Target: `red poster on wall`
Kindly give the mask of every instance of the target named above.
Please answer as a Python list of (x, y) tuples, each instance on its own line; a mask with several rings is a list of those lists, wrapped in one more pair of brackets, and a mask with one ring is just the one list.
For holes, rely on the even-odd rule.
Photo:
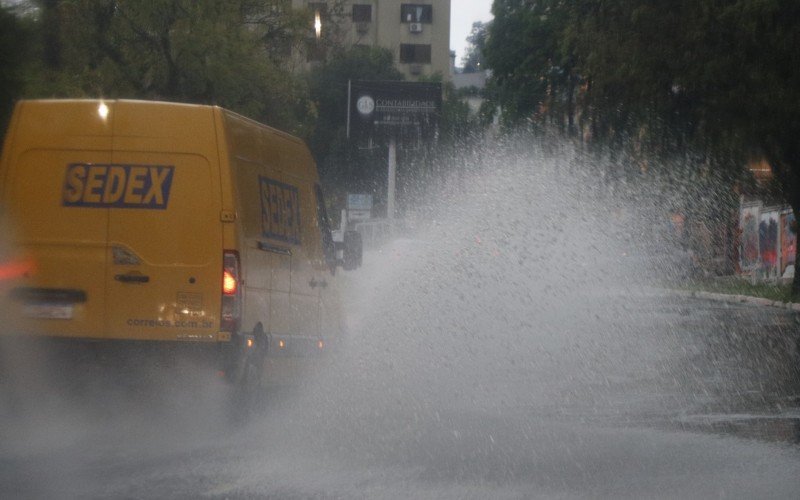
[(781, 276), (785, 272), (787, 265), (795, 265), (797, 240), (796, 221), (794, 214), (790, 212), (781, 215), (781, 251), (782, 257)]
[(757, 267), (760, 261), (759, 246), (759, 206), (750, 206), (748, 207), (742, 207), (740, 215), (740, 225), (741, 237), (740, 244), (741, 248), (739, 253), (740, 257), (740, 266), (742, 270), (749, 271)]

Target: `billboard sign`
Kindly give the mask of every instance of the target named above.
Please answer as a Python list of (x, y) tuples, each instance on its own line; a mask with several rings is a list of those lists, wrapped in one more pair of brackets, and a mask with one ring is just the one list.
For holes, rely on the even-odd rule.
[(389, 81), (354, 81), (350, 83), (348, 118), (348, 137), (362, 137), (399, 136), (410, 133), (426, 135), (426, 132), (433, 132), (438, 125), (442, 104), (442, 87), (439, 83)]

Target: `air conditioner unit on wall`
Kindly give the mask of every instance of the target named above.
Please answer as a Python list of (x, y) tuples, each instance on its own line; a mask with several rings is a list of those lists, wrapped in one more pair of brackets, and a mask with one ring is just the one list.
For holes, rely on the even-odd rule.
[(410, 23), (409, 26), (409, 31), (412, 33), (420, 33), (423, 31), (423, 27), (422, 23)]
[(411, 64), (409, 67), (409, 72), (413, 75), (418, 75), (422, 73), (422, 65), (420, 64)]
[(361, 35), (365, 34), (369, 32), (370, 24), (371, 23), (365, 22), (357, 22), (356, 25), (356, 32)]

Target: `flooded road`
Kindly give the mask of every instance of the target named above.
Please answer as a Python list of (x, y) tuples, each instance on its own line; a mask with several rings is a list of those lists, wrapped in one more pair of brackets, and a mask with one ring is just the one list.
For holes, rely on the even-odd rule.
[(580, 184), (564, 165), (513, 152), (438, 194), (436, 206), (421, 209), (414, 234), (365, 253), (363, 268), (341, 277), (350, 332), (345, 342), (294, 390), (267, 392), (265, 407), (248, 419), (230, 419), (236, 412), (222, 382), (206, 374), (180, 378), (166, 370), (146, 370), (141, 378), (121, 384), (99, 376), (67, 382), (68, 394), (36, 381), (41, 371), (31, 359), (15, 358), (14, 365), (27, 370), (20, 393), (33, 399), (24, 412), (0, 411), (0, 496), (21, 498), (541, 498), (796, 498), (800, 480), (800, 448), (797, 437), (799, 380), (798, 324), (788, 311), (683, 298), (652, 286), (670, 272), (649, 251), (637, 248), (643, 230), (652, 227), (645, 208)]
[[(480, 353), (475, 348), (497, 343), (499, 337), (475, 338), (470, 357), (480, 368), (464, 369), (462, 347), (453, 348), (450, 358), (437, 351), (411, 350), (411, 358), (390, 343), (394, 356), (363, 358), (379, 338), (353, 346), (304, 388), (289, 395), (275, 393), (267, 407), (244, 426), (235, 426), (205, 405), (174, 392), (137, 407), (137, 397), (124, 398), (112, 390), (87, 407), (32, 418), (33, 426), (5, 414), (0, 452), (0, 496), (7, 498), (141, 498), (153, 497), (238, 498), (567, 498), (586, 496), (604, 498), (795, 498), (800, 474), (800, 393), (798, 331), (793, 315), (780, 310), (678, 298), (650, 290), (645, 298), (615, 295), (616, 312), (595, 320), (602, 325), (623, 310), (627, 343), (611, 346), (592, 343), (591, 336), (580, 337), (583, 347), (560, 342), (557, 349), (520, 342)], [(433, 356), (440, 364), (410, 362), (417, 356)], [(577, 356), (579, 370), (557, 368)], [(501, 353), (507, 361), (491, 366), (487, 359)]]
[(698, 301), (688, 304), (678, 300), (674, 306), (663, 311), (665, 315), (682, 315), (676, 335), (685, 341), (684, 355), (671, 371), (684, 373), (683, 377), (665, 378), (674, 381), (664, 385), (663, 392), (669, 392), (672, 383), (678, 411), (673, 417), (671, 424), (689, 430), (733, 435), (745, 438), (795, 444), (800, 444), (800, 329), (796, 314), (769, 307), (737, 305), (708, 301)]

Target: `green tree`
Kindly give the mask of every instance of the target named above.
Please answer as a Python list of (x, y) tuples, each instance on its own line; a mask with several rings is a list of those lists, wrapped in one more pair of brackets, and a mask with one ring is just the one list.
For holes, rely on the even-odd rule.
[[(769, 161), (785, 196), (797, 215), (800, 208), (800, 149), (797, 138), (800, 133), (800, 56), (795, 48), (800, 45), (800, 4), (790, 0), (679, 1), (666, 4), (629, 0), (611, 8), (598, 2), (586, 2), (596, 9), (581, 18), (580, 31), (584, 38), (579, 42), (585, 62), (584, 71), (592, 83), (591, 99), (596, 108), (607, 115), (614, 109), (636, 116), (627, 126), (646, 127), (645, 138), (652, 148), (664, 151), (692, 148), (708, 155), (713, 163), (721, 167), (742, 168), (749, 157), (765, 156)], [(800, 294), (800, 276), (798, 272), (793, 283), (794, 294)], [(596, 128), (602, 133), (614, 128), (604, 124)], [(717, 161), (720, 156), (734, 161)]]
[[(160, 99), (221, 105), (300, 135), (308, 136), (313, 126), (314, 113), (303, 80), (282, 67), (277, 60), (278, 46), (271, 52), (269, 44), (277, 44), (293, 30), (300, 30), (300, 23), (291, 11), (270, 10), (270, 3), (280, 4), (285, 2), (256, 2), (245, 0), (212, 0), (201, 2), (186, 0), (157, 0), (150, 2), (123, 2), (111, 0), (80, 0), (64, 1), (42, 0), (38, 3), (41, 52), (40, 76), (26, 93), (32, 96), (94, 96)], [(283, 25), (271, 24), (283, 11), (288, 17)]]
[(471, 31), (467, 38), (468, 45), (465, 53), (462, 59), (463, 73), (474, 73), (484, 70), (484, 58), (483, 54), (486, 43), (488, 30), (491, 22), (486, 23), (478, 21), (473, 23)]
[[(673, 2), (654, 2), (650, 0), (593, 0), (555, 1), (495, 0), (493, 7), (495, 18), (486, 47), (487, 62), (494, 71), (500, 98), (507, 116), (513, 119), (563, 117), (563, 111), (547, 104), (576, 102), (580, 131), (588, 131), (596, 143), (619, 145), (622, 138), (651, 155), (669, 157), (693, 151), (700, 161), (691, 161), (697, 170), (717, 170), (716, 177), (736, 178), (749, 156), (767, 157), (787, 199), (797, 216), (800, 203), (800, 65), (800, 3), (793, 0), (677, 0)], [(553, 75), (556, 68), (558, 77), (577, 76), (578, 88)], [(794, 293), (800, 294), (800, 272), (793, 283)]]
[(303, 47), (312, 38), (311, 29), (313, 25), (313, 13), (305, 9), (292, 9), (290, 0), (241, 0), (241, 8), (245, 25), (255, 32), (256, 36), (269, 56), (276, 64), (281, 65), (291, 57), (292, 51)]
[(13, 106), (14, 100), (21, 94), (24, 82), (23, 75), (29, 41), (29, 34), (21, 22), (9, 9), (0, 6), (0, 138), (4, 132)]
[(375, 166), (384, 164), (386, 156), (380, 149), (360, 150), (354, 141), (348, 141), (346, 136), (348, 81), (355, 80), (375, 81), (388, 80), (403, 80), (403, 75), (394, 66), (392, 53), (387, 49), (363, 46), (355, 46), (334, 54), (328, 62), (314, 68), (309, 75), (311, 97), (318, 112), (318, 118), (314, 132), (310, 140), (310, 146), (318, 161), (322, 176), (334, 190), (342, 190), (347, 183), (351, 188), (374, 190), (385, 170)]
[(494, 19), (489, 28), (484, 51), (486, 62), (493, 72), (493, 91), (502, 107), (505, 120), (510, 123), (516, 123), (522, 120), (531, 120), (535, 123), (550, 122), (574, 134), (575, 105), (574, 97), (577, 80), (574, 54), (564, 35), (569, 22), (569, 9), (564, 1), (495, 0), (492, 9)]

